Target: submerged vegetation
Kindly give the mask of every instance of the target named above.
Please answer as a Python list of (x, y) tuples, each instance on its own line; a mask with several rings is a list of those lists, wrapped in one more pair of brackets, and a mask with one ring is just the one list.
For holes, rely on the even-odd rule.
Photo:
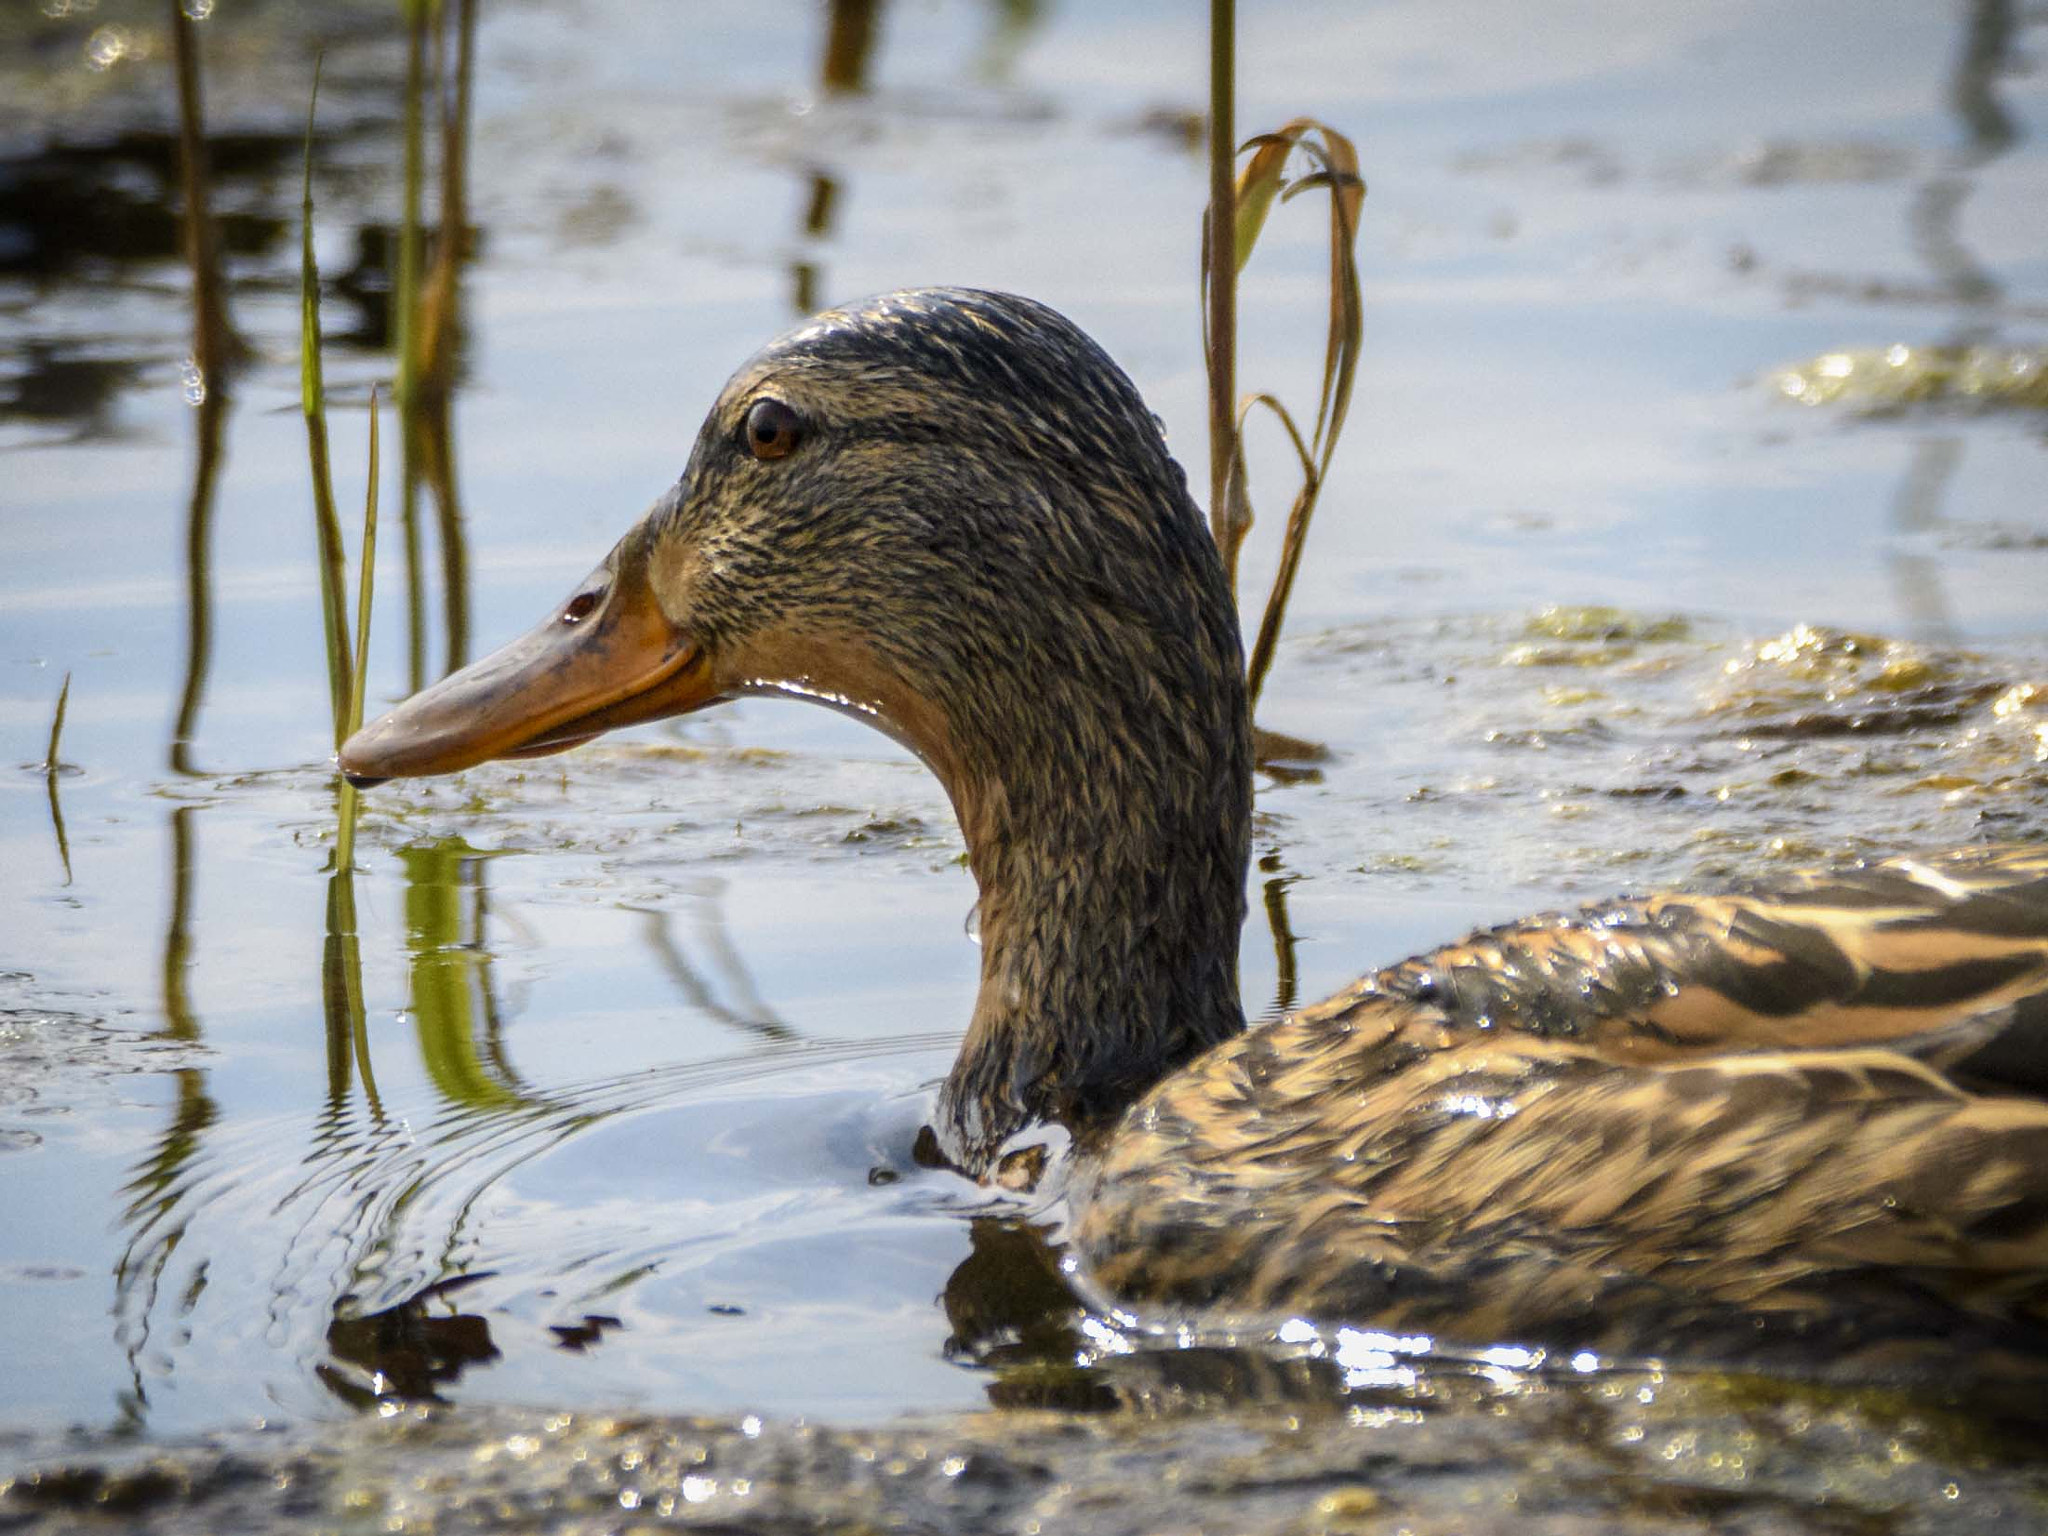
[(1894, 346), (1884, 348), (1832, 351), (1798, 366), (1782, 369), (1772, 378), (1776, 391), (1790, 401), (1813, 406), (1837, 406), (1863, 414), (1893, 413), (1919, 405), (1946, 405), (1975, 410), (2002, 409), (2048, 413), (2048, 349), (1978, 345)]

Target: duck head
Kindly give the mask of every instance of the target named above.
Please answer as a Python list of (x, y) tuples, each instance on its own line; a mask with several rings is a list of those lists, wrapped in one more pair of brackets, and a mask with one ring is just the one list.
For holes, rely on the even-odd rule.
[(1156, 423), (1128, 378), (1075, 326), (1044, 306), (1014, 296), (946, 289), (900, 292), (819, 316), (773, 342), (735, 373), (706, 417), (682, 478), (537, 629), (408, 700), (343, 744), (340, 768), (358, 784), (561, 750), (618, 727), (678, 714), (742, 694), (788, 693), (850, 710), (908, 744), (940, 777), (956, 810), (981, 892), (982, 982), (973, 1023), (941, 1098), (935, 1128), (948, 1158), (977, 1173), (1006, 1136), (1037, 1119), (1088, 1132), (1193, 1053), (1242, 1027), (1235, 966), (1248, 841), (1250, 752), (1236, 617), (1215, 550)]

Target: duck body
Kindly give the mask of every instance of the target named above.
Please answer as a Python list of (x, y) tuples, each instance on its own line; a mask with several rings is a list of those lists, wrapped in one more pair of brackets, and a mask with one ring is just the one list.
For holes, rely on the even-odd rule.
[(1235, 978), (1249, 842), (1252, 755), (1235, 613), (1204, 523), (1137, 390), (1093, 342), (1051, 309), (1007, 295), (938, 288), (893, 294), (821, 316), (768, 346), (735, 374), (708, 415), (683, 478), (537, 630), (403, 704), (344, 744), (340, 764), (358, 783), (564, 749), (609, 729), (756, 693), (787, 693), (849, 709), (913, 747), (947, 787), (980, 889), (982, 980), (975, 1011), (929, 1127), (938, 1156), (971, 1176), (1014, 1185), (1038, 1166), (1013, 1150), (1033, 1126), (1057, 1122), (1074, 1134), (1070, 1241), (1092, 1288), (1115, 1305), (1360, 1322), (1471, 1343), (1511, 1340), (1626, 1354), (1744, 1355), (1791, 1341), (1884, 1350), (1901, 1340), (2048, 1355), (2048, 848), (1978, 849), (1804, 876), (1717, 896), (1651, 896), (1513, 924), (1372, 974), (1333, 999), (1247, 1032)]
[(1655, 896), (1513, 923), (1372, 974), (1337, 996), (1233, 1040), (1152, 1089), (1107, 1140), (1075, 1224), (1074, 1243), (1106, 1295), (1156, 1306), (1371, 1320), (1375, 1328), (1467, 1340), (1525, 1340), (1618, 1356), (1899, 1363), (1911, 1354), (2048, 1349), (2048, 994), (2048, 849), (2005, 846), (1798, 876), (1716, 896)]

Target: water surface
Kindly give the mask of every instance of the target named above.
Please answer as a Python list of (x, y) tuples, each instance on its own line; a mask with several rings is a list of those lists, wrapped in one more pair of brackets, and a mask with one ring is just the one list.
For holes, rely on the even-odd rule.
[[(315, 178), (340, 498), (359, 505), (367, 387), (386, 378), (402, 49), (384, 11), (225, 5), (198, 26), (230, 305), (252, 360), (237, 377), (195, 378), (169, 38), (158, 10), (105, 4), (0, 23), (0, 868), (0, 1425), (174, 1434), (261, 1419), (319, 1423), (396, 1394), (474, 1404), (750, 1411), (854, 1423), (983, 1405), (1018, 1380), (973, 1326), (971, 1192), (909, 1167), (906, 1150), (972, 1001), (971, 885), (943, 794), (888, 742), (826, 712), (755, 701), (555, 759), (377, 792), (358, 849), (360, 1032), (329, 1002), (350, 961), (328, 934), (335, 787), (295, 355), (297, 152), (313, 47), (329, 48)], [(1367, 364), (1262, 720), (1328, 747), (1325, 760), (1263, 777), (1244, 962), (1247, 1003), (1267, 1011), (1474, 924), (1625, 887), (2048, 829), (2048, 477), (2040, 412), (1962, 398), (1803, 407), (1782, 376), (1842, 348), (2041, 347), (2048, 329), (2048, 86), (2018, 63), (2044, 43), (2023, 11), (1842, 4), (1282, 7), (1245, 6), (1239, 121), (1256, 128), (1308, 110), (1355, 134), (1367, 162)], [(1183, 7), (879, 6), (865, 54), (831, 62), (826, 12), (794, 3), (703, 14), (599, 3), (486, 9), (478, 36), (471, 222), (450, 433), (457, 510), (420, 510), (421, 623), (408, 624), (395, 477), (386, 481), (372, 703), (536, 619), (678, 474), (700, 414), (733, 366), (810, 306), (924, 281), (1017, 288), (1071, 313), (1131, 370), (1187, 463), (1204, 457), (1193, 247), (1205, 172), (1184, 131), (1200, 102), (1206, 43)], [(1320, 356), (1320, 223), (1286, 209), (1247, 279), (1244, 381), (1302, 395)], [(61, 678), (73, 679), (54, 798), (41, 761)], [(1276, 520), (1287, 485), (1276, 453), (1254, 483)]]

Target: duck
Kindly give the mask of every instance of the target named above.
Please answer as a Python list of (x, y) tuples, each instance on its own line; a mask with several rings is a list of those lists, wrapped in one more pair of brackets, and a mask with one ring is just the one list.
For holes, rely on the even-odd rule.
[(343, 743), (338, 769), (358, 786), (562, 751), (612, 730), (752, 695), (784, 695), (848, 711), (909, 747), (945, 787), (979, 888), (980, 982), (971, 1018), (920, 1139), (927, 1156), (987, 1185), (1027, 1189), (1063, 1159), (1068, 1266), (1088, 1296), (1135, 1317), (1306, 1317), (1467, 1344), (1510, 1339), (1610, 1357), (1947, 1359), (1966, 1346), (2004, 1359), (2048, 1361), (2048, 845), (1980, 845), (1763, 879), (1715, 893), (1651, 893), (1511, 922), (1369, 973), (1331, 999), (1249, 1029), (1237, 989), (1255, 767), (1238, 620), (1219, 557), (1156, 419), (1127, 375), (1076, 325), (1042, 303), (991, 291), (935, 287), (895, 292), (817, 315), (741, 365), (708, 411), (680, 479), (534, 630), (401, 703)]

